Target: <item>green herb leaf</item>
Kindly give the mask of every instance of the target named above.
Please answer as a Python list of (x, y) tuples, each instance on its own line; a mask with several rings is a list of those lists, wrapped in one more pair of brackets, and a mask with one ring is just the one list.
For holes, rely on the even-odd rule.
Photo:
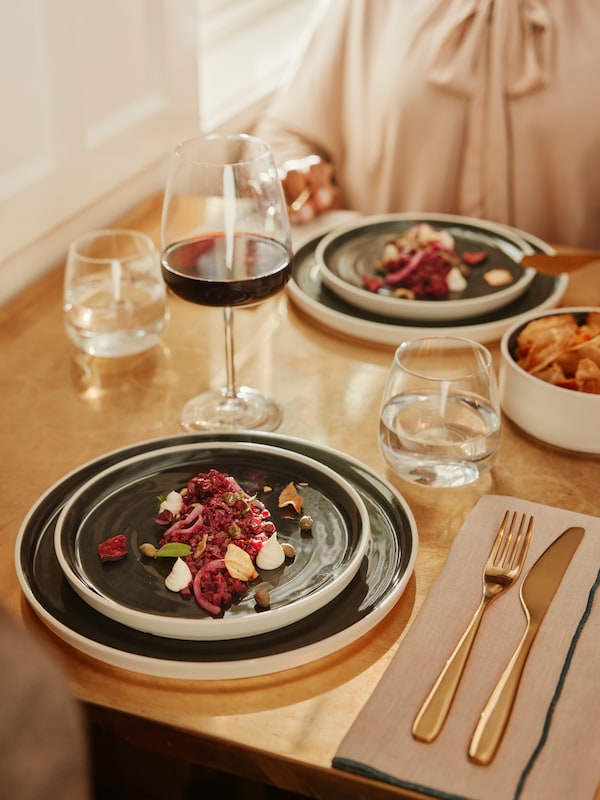
[[(247, 516), (251, 509), (252, 505), (257, 498), (257, 494), (256, 493), (250, 497), (249, 498), (246, 502), (246, 507), (242, 510), (241, 515), (242, 517)], [(243, 496), (242, 498), (239, 499), (243, 499)]]
[(157, 551), (154, 557), (156, 558), (165, 557), (183, 557), (191, 554), (191, 548), (189, 544), (172, 542), (164, 545)]

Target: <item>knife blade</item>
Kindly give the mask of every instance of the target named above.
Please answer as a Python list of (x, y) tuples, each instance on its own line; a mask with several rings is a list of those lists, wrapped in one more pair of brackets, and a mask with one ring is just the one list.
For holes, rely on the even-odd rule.
[(525, 632), (513, 655), (501, 676), (486, 705), (475, 728), (468, 751), (469, 759), (476, 764), (487, 765), (493, 759), (502, 738), (510, 716), (528, 654), (538, 630), (585, 531), (582, 527), (569, 527), (548, 547), (531, 568), (521, 585), (520, 598), (527, 622)]
[(578, 252), (563, 252), (554, 254), (540, 253), (526, 254), (522, 256), (520, 263), (522, 267), (532, 267), (540, 273), (556, 275), (565, 272), (572, 272), (592, 262), (600, 261), (600, 251), (580, 251)]

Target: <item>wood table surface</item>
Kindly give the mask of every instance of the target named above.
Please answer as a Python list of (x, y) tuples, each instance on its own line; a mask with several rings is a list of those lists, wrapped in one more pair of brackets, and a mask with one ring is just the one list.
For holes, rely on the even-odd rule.
[[(285, 416), (278, 433), (306, 439), (346, 452), (386, 477), (404, 495), (414, 514), (420, 539), (415, 572), (397, 606), (371, 632), (339, 652), (304, 666), (266, 676), (222, 681), (193, 681), (152, 677), (101, 663), (63, 643), (40, 622), (23, 597), (11, 558), (20, 524), (34, 501), (58, 479), (99, 454), (140, 441), (181, 433), (177, 416), (186, 399), (209, 384), (217, 387), (225, 383), (222, 312), (170, 299), (170, 322), (160, 345), (134, 359), (95, 359), (78, 353), (65, 334), (62, 315), (62, 264), (0, 309), (2, 485), (1, 539), (5, 555), (0, 577), (0, 601), (30, 629), (65, 667), (75, 693), (96, 725), (159, 753), (175, 753), (187, 759), (318, 798), (386, 798), (408, 796), (400, 790), (332, 769), (331, 762), (340, 742), (384, 672), (439, 571), (457, 531), (480, 495), (488, 492), (513, 496), (600, 516), (599, 458), (557, 450), (525, 435), (504, 417), (500, 454), (492, 473), (466, 489), (434, 490), (410, 486), (390, 473), (378, 449), (377, 436), (379, 402), (394, 348), (353, 341), (322, 327), (297, 309), (285, 293), (256, 308), (235, 312), (235, 334), (238, 383), (256, 386), (280, 400)], [(600, 274), (597, 264), (573, 273), (562, 305), (600, 305)], [(152, 197), (119, 223), (158, 236), (161, 197)], [(489, 346), (498, 365), (499, 347), (495, 342)]]

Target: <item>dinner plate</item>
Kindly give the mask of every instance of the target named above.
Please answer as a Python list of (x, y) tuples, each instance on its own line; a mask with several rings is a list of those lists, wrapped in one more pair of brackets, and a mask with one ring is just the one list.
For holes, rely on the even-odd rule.
[[(354, 487), (338, 474), (315, 459), (265, 444), (214, 441), (161, 448), (124, 460), (89, 479), (66, 503), (56, 523), (55, 548), (59, 563), (72, 588), (95, 610), (138, 631), (179, 639), (226, 639), (250, 636), (283, 627), (309, 615), (335, 598), (350, 582), (361, 565), (368, 544), (369, 519), (365, 505)], [(212, 469), (233, 476), (247, 493), (265, 504), (276, 527), (279, 541), (294, 544), (296, 558), (275, 570), (259, 570), (259, 577), (244, 597), (230, 605), (221, 617), (212, 617), (195, 602), (167, 589), (164, 581), (174, 561), (144, 557), (139, 546), (148, 542), (158, 547), (166, 528), (154, 522), (159, 507), (158, 497), (184, 488), (191, 477)], [(281, 491), (292, 481), (303, 499), (302, 513), (314, 520), (309, 533), (301, 533), (298, 514), (277, 506)], [(127, 538), (127, 557), (115, 562), (101, 562), (97, 545), (118, 532)], [(257, 588), (266, 588), (270, 595), (270, 609), (258, 609), (253, 595)]]
[[(313, 238), (303, 242), (295, 253), (292, 276), (287, 285), (287, 290), (293, 303), (312, 319), (337, 333), (367, 342), (395, 347), (404, 341), (427, 335), (445, 335), (462, 336), (483, 343), (498, 341), (508, 327), (533, 310), (542, 310), (557, 307), (568, 286), (567, 274), (553, 276), (537, 273), (524, 293), (517, 299), (499, 309), (468, 320), (451, 323), (446, 322), (400, 321), (364, 310), (344, 301), (324, 285), (321, 272), (315, 258), (315, 251), (324, 234), (320, 233)], [(540, 239), (520, 232), (521, 236), (527, 240), (535, 252), (553, 253), (552, 248)]]
[[(316, 257), (324, 284), (343, 300), (361, 309), (398, 320), (428, 322), (464, 320), (491, 312), (506, 305), (523, 294), (535, 276), (535, 270), (519, 265), (523, 254), (534, 252), (525, 239), (501, 225), (465, 217), (442, 214), (417, 215), (413, 214), (390, 214), (367, 217), (330, 232), (317, 246)], [(465, 290), (450, 292), (446, 298), (438, 300), (406, 299), (395, 297), (389, 292), (370, 292), (363, 286), (363, 277), (378, 277), (374, 266), (381, 260), (386, 243), (399, 237), (415, 224), (427, 224), (452, 236), (457, 254), (461, 256), (467, 251), (483, 251), (486, 259), (479, 265), (470, 267)], [(512, 282), (502, 286), (491, 286), (484, 277), (492, 268), (508, 272)]]
[[(277, 434), (252, 432), (239, 434), (186, 434), (138, 443), (104, 455), (78, 468), (55, 483), (34, 504), (20, 527), (15, 548), (15, 569), (24, 595), (34, 612), (52, 633), (77, 650), (93, 658), (120, 668), (163, 677), (210, 680), (242, 678), (273, 673), (310, 663), (333, 653), (354, 642), (371, 630), (389, 614), (404, 592), (413, 572), (418, 548), (418, 533), (412, 512), (404, 499), (393, 486), (367, 466), (330, 448)], [(301, 453), (334, 469), (359, 492), (367, 508), (371, 534), (360, 569), (348, 586), (330, 603), (302, 620), (274, 631), (240, 639), (204, 641), (174, 639), (141, 632), (123, 625), (95, 611), (71, 588), (58, 562), (54, 546), (55, 523), (68, 499), (88, 480), (99, 472), (128, 458), (162, 448), (212, 440), (268, 444), (287, 452)]]

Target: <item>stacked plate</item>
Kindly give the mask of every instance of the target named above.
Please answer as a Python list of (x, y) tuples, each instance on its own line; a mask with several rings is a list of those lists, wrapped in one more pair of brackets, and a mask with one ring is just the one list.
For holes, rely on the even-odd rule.
[[(464, 217), (440, 214), (395, 214), (367, 217), (336, 228), (327, 234), (304, 244), (296, 254), (293, 276), (289, 288), (292, 299), (309, 315), (335, 330), (373, 342), (396, 345), (405, 340), (434, 332), (438, 334), (447, 332), (484, 342), (499, 339), (508, 325), (532, 309), (550, 308), (558, 304), (567, 286), (567, 276), (544, 276), (520, 265), (522, 255), (538, 251), (551, 253), (553, 248), (536, 238), (505, 226)], [(382, 259), (386, 243), (399, 238), (410, 228), (419, 224), (426, 224), (453, 239), (456, 252), (461, 256), (467, 251), (479, 251), (483, 256), (482, 264), (469, 268), (464, 289), (450, 293), (443, 299), (407, 299), (395, 296), (390, 292), (372, 292), (364, 284), (379, 275), (378, 264)], [(492, 270), (500, 270), (507, 281), (494, 286), (487, 278)]]
[[(364, 503), (352, 485), (324, 465), (302, 455), (266, 445), (237, 442), (205, 442), (157, 449), (119, 462), (89, 479), (65, 504), (55, 528), (55, 548), (58, 561), (70, 585), (93, 609), (134, 629), (172, 638), (206, 640), (241, 638), (274, 630), (303, 618), (336, 597), (354, 577), (365, 554), (369, 537), (369, 519)], [(184, 488), (190, 478), (213, 469), (233, 476), (247, 493), (264, 502), (276, 524), (279, 540), (292, 542), (298, 554), (287, 568), (261, 574), (271, 596), (270, 612), (258, 613), (252, 592), (226, 610), (222, 618), (213, 618), (194, 602), (188, 602), (167, 589), (155, 559), (144, 557), (139, 548), (144, 542), (157, 546), (166, 529), (152, 521), (158, 513), (158, 497)], [(305, 510), (315, 521), (310, 536), (299, 536), (297, 518), (290, 518), (277, 508), (277, 498), (290, 481), (301, 483)], [(98, 555), (98, 544), (117, 532), (125, 535), (129, 554), (119, 562), (102, 563)]]
[[(417, 547), (417, 532), (410, 509), (392, 486), (362, 464), (327, 448), (274, 434), (208, 436), (197, 434), (151, 441), (106, 454), (62, 479), (37, 501), (20, 529), (16, 550), (17, 575), (28, 601), (45, 624), (68, 643), (91, 656), (120, 667), (167, 677), (211, 679), (248, 677), (289, 668), (323, 657), (356, 640), (388, 614), (400, 597), (413, 571)], [(165, 530), (153, 521), (158, 509), (157, 497), (182, 488), (191, 477), (212, 468), (233, 475), (246, 492), (257, 495), (269, 509), (281, 540), (293, 542), (297, 556), (278, 570), (260, 572), (259, 581), (270, 589), (271, 608), (258, 611), (252, 591), (214, 619), (194, 602), (168, 590), (155, 560), (143, 556), (139, 546), (145, 542), (157, 544)], [(292, 481), (304, 498), (303, 511), (314, 519), (310, 533), (302, 535), (296, 519), (277, 506), (281, 490)], [(119, 532), (127, 537), (127, 556), (118, 562), (101, 562), (97, 545)]]

